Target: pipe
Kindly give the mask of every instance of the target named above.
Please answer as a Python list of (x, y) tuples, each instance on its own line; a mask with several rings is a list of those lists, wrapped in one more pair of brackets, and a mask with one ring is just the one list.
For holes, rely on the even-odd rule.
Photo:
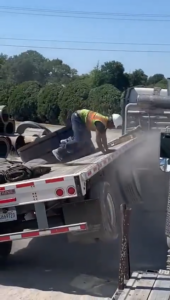
[(7, 124), (9, 120), (9, 117), (6, 106), (4, 105), (0, 105), (0, 119), (2, 123)]
[(19, 134), (23, 134), (24, 131), (28, 128), (42, 129), (46, 130), (46, 134), (48, 134), (52, 132), (47, 128), (41, 124), (35, 123), (37, 122), (29, 121), (25, 121), (21, 123), (20, 123), (17, 128), (16, 132)]
[(137, 104), (142, 108), (145, 110), (146, 109), (160, 108), (161, 109), (170, 109), (170, 96), (163, 97), (163, 96), (140, 95), (139, 95), (137, 100)]
[(12, 134), (13, 135), (15, 131), (15, 120), (9, 120), (7, 124), (5, 124), (5, 126), (4, 130), (5, 134), (10, 134), (8, 135)]
[(19, 154), (18, 150), (25, 145), (25, 141), (23, 136), (21, 135), (17, 135), (19, 136), (9, 136), (9, 137), (11, 141), (12, 147), (15, 151), (18, 155)]
[(31, 128), (27, 128), (24, 132), (23, 135), (27, 136), (31, 136), (42, 137), (42, 136), (47, 134), (46, 130), (44, 129)]
[(5, 130), (5, 125), (1, 120), (0, 118), (0, 134), (4, 134)]
[(31, 143), (35, 141), (38, 137), (34, 136), (23, 136), (24, 138), (25, 144)]
[(167, 78), (167, 95), (170, 96), (170, 78)]
[(10, 148), (10, 143), (8, 138), (1, 136), (0, 137), (0, 158), (7, 158), (8, 154), (9, 156)]

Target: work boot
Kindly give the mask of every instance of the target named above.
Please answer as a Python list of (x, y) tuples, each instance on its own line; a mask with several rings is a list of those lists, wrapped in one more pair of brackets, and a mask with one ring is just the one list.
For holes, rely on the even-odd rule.
[(52, 152), (56, 159), (60, 162), (64, 162), (65, 160), (66, 155), (67, 157), (67, 152), (65, 148), (64, 147), (60, 147), (54, 150), (52, 150)]
[(71, 140), (75, 139), (73, 137), (69, 137), (69, 138), (61, 140), (60, 142), (61, 146), (63, 144), (65, 144)]

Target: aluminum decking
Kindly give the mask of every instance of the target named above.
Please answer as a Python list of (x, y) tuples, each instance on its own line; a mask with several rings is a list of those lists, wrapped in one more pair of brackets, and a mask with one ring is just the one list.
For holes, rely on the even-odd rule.
[[(96, 153), (70, 162), (65, 164), (55, 164), (49, 165), (47, 166), (51, 166), (51, 172), (40, 177), (41, 178), (57, 177), (59, 176), (74, 175), (82, 172), (91, 165), (91, 166), (94, 164), (101, 158), (101, 159), (105, 157), (101, 152), (97, 153)], [(116, 146), (114, 146), (111, 148), (109, 149), (113, 149), (117, 150), (121, 148), (124, 145), (128, 144), (131, 141), (128, 141)], [(19, 158), (18, 161), (21, 161)]]
[(131, 278), (127, 283), (126, 287), (121, 293), (117, 291), (113, 297), (112, 300), (169, 300), (170, 298), (170, 274), (166, 275), (159, 274), (160, 270), (159, 272), (135, 272), (133, 273)]
[[(100, 152), (78, 159), (78, 160), (71, 161), (70, 163), (63, 164), (59, 164), (51, 165), (52, 169), (52, 171), (48, 174), (41, 176), (41, 178), (48, 178), (50, 173), (50, 177), (62, 176), (69, 175), (74, 175), (82, 172), (91, 165), (91, 166), (97, 162), (100, 158), (104, 158), (104, 155)], [(121, 148), (124, 145), (129, 143), (129, 141), (116, 146), (115, 146), (109, 149), (113, 149), (117, 150)]]

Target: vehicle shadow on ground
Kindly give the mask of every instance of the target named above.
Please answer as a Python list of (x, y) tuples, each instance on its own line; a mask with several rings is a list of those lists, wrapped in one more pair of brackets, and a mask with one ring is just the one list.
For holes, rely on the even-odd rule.
[[(26, 241), (18, 241), (14, 247), (26, 247), (17, 251), (11, 256), (6, 264), (1, 264), (0, 279), (0, 285), (13, 286), (42, 290), (43, 291), (56, 291), (70, 294), (85, 295), (90, 295), (100, 297), (111, 297), (116, 289), (118, 275), (119, 253), (119, 248), (118, 241), (108, 245), (100, 243), (90, 245), (68, 244), (65, 236), (55, 236), (51, 237), (37, 238), (30, 241), (27, 247), (23, 243)], [(167, 250), (164, 231), (165, 231), (165, 214), (149, 213), (143, 212), (139, 209), (134, 209), (132, 214), (131, 221), (130, 246), (131, 260), (131, 271), (136, 270), (157, 269), (165, 267)]]

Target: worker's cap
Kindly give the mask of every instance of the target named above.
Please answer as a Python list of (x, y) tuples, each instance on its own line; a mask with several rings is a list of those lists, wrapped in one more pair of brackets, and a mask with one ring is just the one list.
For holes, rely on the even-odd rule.
[(121, 115), (117, 114), (112, 114), (112, 118), (115, 128), (117, 128), (117, 127), (122, 125), (122, 119)]

